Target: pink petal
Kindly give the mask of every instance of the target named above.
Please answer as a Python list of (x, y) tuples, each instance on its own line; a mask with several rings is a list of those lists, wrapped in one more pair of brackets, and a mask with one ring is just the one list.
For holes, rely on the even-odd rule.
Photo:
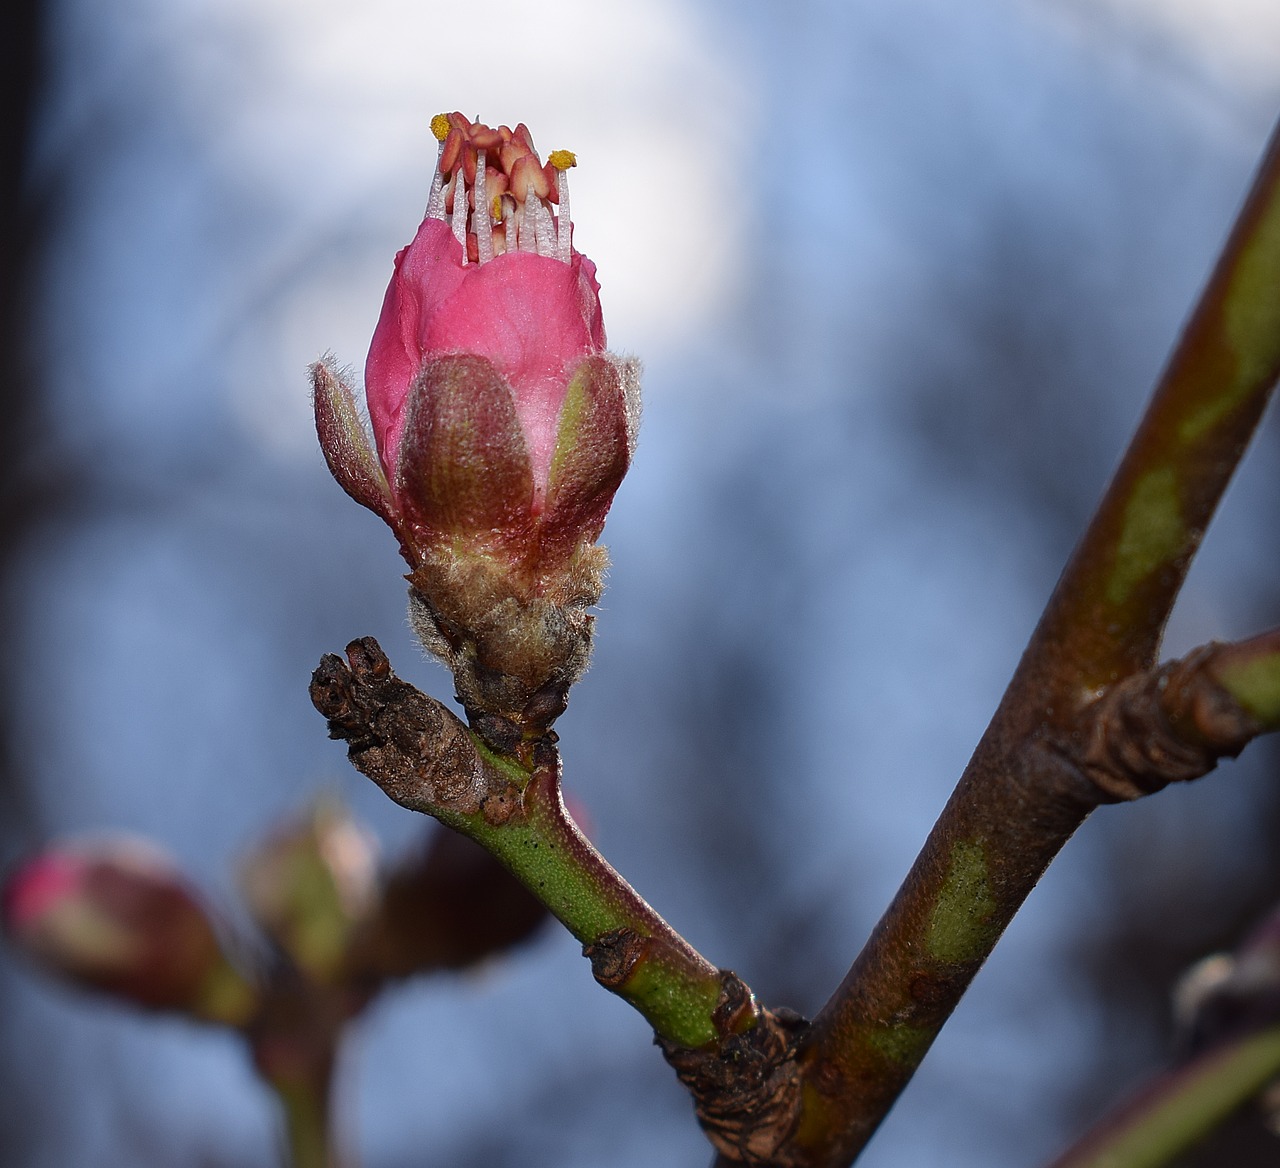
[(414, 241), (396, 257), (396, 271), (389, 286), (366, 366), (366, 391), (370, 415), (384, 468), (393, 479), (409, 388), (425, 360), (448, 354), (470, 353), (488, 358), (513, 387), (516, 408), (530, 452), (538, 495), (545, 486), (569, 374), (583, 356), (604, 350), (605, 338), (593, 263), (576, 253), (570, 264), (531, 253), (509, 252), (483, 265), (461, 266), (459, 246), (444, 222), (430, 218), (422, 224)]

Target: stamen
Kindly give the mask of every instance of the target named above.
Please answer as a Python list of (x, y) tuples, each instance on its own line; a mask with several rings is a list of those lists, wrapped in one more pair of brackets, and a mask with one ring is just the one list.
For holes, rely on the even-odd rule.
[(544, 198), (551, 194), (551, 184), (536, 156), (527, 154), (516, 160), (510, 171), (510, 188), (518, 201), (526, 201), (531, 194)]
[(461, 264), (466, 267), (468, 261), (466, 242), (467, 228), (467, 196), (463, 169), (459, 167), (453, 174), (453, 203), (452, 232), (461, 247)]
[(536, 155), (536, 149), (534, 146), (530, 131), (525, 123), (522, 122), (518, 124), (513, 133), (513, 139), (526, 147), (528, 152)]
[(556, 200), (559, 209), (556, 221), (556, 257), (567, 264), (572, 261), (572, 226), (567, 175), (567, 169), (576, 166), (576, 157), (573, 152), (566, 150), (553, 150), (548, 156), (547, 165), (556, 171)]
[(430, 128), (439, 145), (425, 215), (447, 223), (461, 251), (461, 264), (484, 264), (507, 251), (533, 253), (571, 263), (573, 255), (573, 232), (567, 171), (578, 163), (573, 151), (552, 150), (545, 166), (539, 163), (528, 129), (522, 122), (514, 131), (505, 126), (492, 128), (456, 112), (432, 117)]
[(486, 151), (480, 148), (477, 152), (476, 175), (474, 190), (475, 211), (473, 217), (473, 224), (477, 241), (477, 251), (478, 263), (482, 265), (494, 258), (492, 239), (490, 207), (486, 192)]
[(454, 125), (445, 140), (444, 147), (439, 166), (442, 173), (450, 174), (459, 167), (463, 160), (463, 155), (465, 151), (465, 139), (463, 133)]
[(473, 125), (470, 137), (472, 145), (478, 150), (494, 151), (500, 149), (503, 144), (504, 140), (500, 131), (478, 123)]
[(527, 234), (530, 245), (526, 250), (539, 252), (540, 237), (543, 232), (539, 213), (541, 205), (537, 197), (530, 192), (523, 205), (522, 236), (522, 244)]

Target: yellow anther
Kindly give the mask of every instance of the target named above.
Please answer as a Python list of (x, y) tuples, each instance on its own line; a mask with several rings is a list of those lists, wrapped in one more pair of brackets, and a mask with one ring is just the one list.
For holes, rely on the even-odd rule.
[(490, 217), (494, 220), (501, 221), (502, 217), (502, 194), (496, 194), (490, 201)]
[(548, 156), (548, 162), (556, 170), (563, 171), (576, 166), (576, 156), (573, 152), (566, 150), (554, 150)]
[(430, 128), (435, 138), (439, 141), (444, 141), (447, 137), (451, 128), (451, 124), (446, 114), (440, 113), (431, 118)]

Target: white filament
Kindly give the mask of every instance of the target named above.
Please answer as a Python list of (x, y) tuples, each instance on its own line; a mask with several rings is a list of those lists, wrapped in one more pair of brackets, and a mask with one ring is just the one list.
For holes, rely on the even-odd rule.
[(556, 252), (557, 258), (566, 263), (571, 262), (572, 250), (570, 206), (567, 170), (557, 170), (556, 179), (559, 208), (557, 244)]
[[(426, 211), (426, 217), (450, 222), (451, 231), (462, 250), (461, 262), (464, 266), (470, 263), (467, 244), (468, 226), (475, 231), (478, 263), (485, 264), (495, 257), (497, 245), (493, 234), (494, 214), (488, 196), (486, 151), (477, 149), (476, 178), (473, 186), (474, 212), (469, 211), (468, 192), (462, 158), (447, 180), (440, 168), (447, 140), (439, 142)], [(502, 197), (499, 216), (504, 227), (502, 250), (532, 252), (568, 263), (572, 260), (572, 224), (567, 170), (556, 169), (558, 213), (538, 195), (530, 184), (523, 202)], [(445, 211), (445, 204), (451, 191), (453, 200), (452, 216)]]
[(445, 220), (444, 201), (443, 176), (440, 169), (440, 161), (443, 155), (444, 144), (442, 140), (438, 145), (437, 159), (433, 173), (431, 186), (425, 216), (424, 217)]
[(555, 257), (557, 244), (554, 222), (550, 209), (536, 194), (532, 199), (535, 204), (535, 222), (536, 242), (538, 254), (547, 257)]
[(491, 209), (487, 200), (486, 163), (486, 154), (484, 150), (478, 150), (476, 180), (474, 191), (475, 204), (473, 222), (477, 238), (478, 262), (484, 264), (494, 258), (491, 225)]
[(504, 197), (502, 201), (502, 215), (504, 226), (504, 234), (505, 250), (513, 252), (517, 249), (517, 226), (514, 205), (514, 200)]
[(465, 182), (465, 172), (460, 159), (459, 164), (454, 173), (453, 180), (453, 198), (452, 233), (462, 246), (461, 264), (465, 267), (468, 263), (466, 240), (467, 228), (467, 196)]
[(519, 251), (533, 252), (537, 251), (536, 236), (536, 217), (532, 206), (538, 197), (529, 189), (524, 203), (517, 208), (519, 239)]

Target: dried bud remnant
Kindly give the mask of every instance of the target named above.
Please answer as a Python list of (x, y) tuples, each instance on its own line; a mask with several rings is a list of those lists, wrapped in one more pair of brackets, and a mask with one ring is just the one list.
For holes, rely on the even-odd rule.
[(310, 692), (313, 704), (329, 721), (330, 736), (348, 742), (350, 762), (400, 805), (435, 816), (483, 814), (488, 823), (503, 822), (521, 809), (519, 794), (506, 778), (484, 764), (467, 728), (441, 704), (395, 676), (375, 639), (364, 638), (347, 645), (347, 660), (326, 654), (312, 677)]
[(570, 151), (556, 150), (542, 164), (526, 127), (489, 126), (454, 112), (431, 121), (439, 149), (424, 220), (411, 244), (399, 253), (365, 367), (366, 401), (375, 441), (369, 442), (352, 391), (334, 365), (323, 361), (312, 367), (318, 432), (329, 466), (343, 488), (393, 527), (411, 569), (411, 614), (423, 643), (450, 665), (469, 715), (496, 717), (537, 735), (549, 726), (548, 686), (563, 694), (585, 667), (592, 633), (587, 609), (599, 599), (606, 556), (595, 542), (634, 450), (639, 408), (637, 367), (607, 352), (594, 265), (574, 249), (567, 172), (577, 161)]
[(593, 942), (584, 946), (583, 953), (590, 962), (593, 975), (598, 983), (607, 989), (616, 992), (624, 987), (647, 950), (648, 944), (645, 938), (632, 929), (624, 927), (604, 933)]

